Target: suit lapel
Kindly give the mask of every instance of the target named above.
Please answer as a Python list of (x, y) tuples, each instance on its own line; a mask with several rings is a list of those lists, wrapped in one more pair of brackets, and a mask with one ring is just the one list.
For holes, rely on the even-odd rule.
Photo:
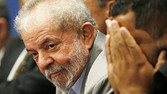
[(85, 90), (85, 86), (87, 82), (88, 78), (87, 80), (89, 74), (90, 76), (90, 73), (89, 72), (91, 68), (93, 63), (94, 63), (96, 59), (99, 55), (104, 49), (105, 47), (104, 48), (105, 39), (105, 35), (98, 31), (97, 36), (93, 45), (92, 50), (91, 48), (89, 59), (87, 63), (88, 65), (86, 66), (88, 66), (86, 71), (82, 86), (81, 90), (82, 94)]

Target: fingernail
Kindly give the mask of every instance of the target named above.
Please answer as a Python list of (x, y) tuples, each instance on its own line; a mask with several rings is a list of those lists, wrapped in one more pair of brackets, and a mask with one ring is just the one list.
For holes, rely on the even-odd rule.
[(110, 23), (112, 21), (108, 19), (106, 20), (106, 24)]
[(108, 28), (107, 32), (109, 35), (111, 31), (112, 33), (112, 27), (111, 23), (112, 21), (108, 19), (104, 22), (106, 22), (107, 29)]
[(108, 34), (107, 33), (106, 38), (109, 38), (111, 36)]
[(116, 28), (117, 23), (114, 19), (111, 23), (112, 28)]
[(166, 55), (166, 51), (164, 49), (163, 51), (161, 51), (160, 55), (161, 53), (164, 57)]
[(125, 35), (127, 31), (125, 31), (127, 30), (123, 27), (120, 28), (121, 34)]

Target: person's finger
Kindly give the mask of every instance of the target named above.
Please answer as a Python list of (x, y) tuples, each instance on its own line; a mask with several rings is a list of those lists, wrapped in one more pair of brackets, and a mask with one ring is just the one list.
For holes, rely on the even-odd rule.
[(107, 62), (107, 63), (111, 63), (112, 59), (111, 61), (111, 55), (110, 51), (111, 53), (110, 48), (110, 35), (108, 33), (106, 36), (105, 47), (105, 51)]
[(112, 20), (112, 22), (111, 20), (109, 24), (107, 24), (108, 31), (110, 32), (110, 52), (111, 50), (114, 54), (115, 51), (115, 54), (119, 54), (125, 51), (127, 51), (126, 46), (121, 35), (120, 31), (120, 27), (117, 21), (116, 20)]
[[(120, 27), (118, 24), (119, 23), (115, 20), (110, 21), (112, 20), (106, 20), (107, 32), (111, 37), (112, 39), (115, 35), (116, 34), (120, 34), (120, 32), (118, 32)], [(113, 35), (114, 35), (114, 36), (113, 37)]]
[(122, 27), (120, 30), (121, 32), (121, 36), (122, 34), (123, 40), (124, 40), (128, 50), (133, 58), (135, 58), (133, 59), (139, 61), (135, 63), (139, 63), (137, 64), (141, 63), (146, 63), (142, 61), (147, 61), (147, 60), (144, 54), (137, 43), (136, 42), (135, 40), (126, 28)]
[[(111, 56), (110, 54), (110, 56), (112, 61), (110, 62), (114, 63), (118, 63), (116, 65), (117, 68), (119, 65), (125, 66), (128, 66), (127, 62), (125, 61), (127, 61), (124, 55), (126, 54), (127, 57), (129, 57), (129, 54), (127, 48), (121, 35), (120, 28), (120, 27), (117, 21), (115, 20), (108, 20), (107, 22), (106, 20), (107, 27), (108, 33), (109, 31), (110, 39), (110, 49), (109, 47), (110, 51)], [(122, 66), (118, 67), (121, 68), (121, 67)], [(115, 64), (114, 65), (115, 67)]]
[(165, 63), (166, 59), (165, 61), (166, 53), (166, 51), (162, 50), (164, 51), (161, 51), (159, 56), (158, 59), (157, 63), (155, 67), (154, 72), (157, 72), (161, 66)]
[[(117, 21), (116, 20), (112, 20), (108, 26), (107, 24), (108, 29), (110, 32), (111, 37), (114, 38), (116, 36), (114, 35), (118, 35), (116, 34), (120, 35), (119, 29), (120, 29), (120, 27)], [(122, 36), (118, 37), (120, 38)], [(110, 25), (110, 26), (109, 27), (109, 25)]]
[(105, 22), (107, 27), (107, 34), (110, 34), (110, 30), (109, 29), (111, 25), (111, 20), (107, 19)]

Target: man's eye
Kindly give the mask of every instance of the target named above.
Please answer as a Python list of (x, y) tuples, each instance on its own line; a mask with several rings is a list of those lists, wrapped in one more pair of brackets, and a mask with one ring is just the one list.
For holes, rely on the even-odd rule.
[(37, 56), (37, 53), (33, 53), (30, 55), (34, 56)]
[(49, 48), (53, 48), (55, 45), (54, 44), (50, 44), (49, 47)]

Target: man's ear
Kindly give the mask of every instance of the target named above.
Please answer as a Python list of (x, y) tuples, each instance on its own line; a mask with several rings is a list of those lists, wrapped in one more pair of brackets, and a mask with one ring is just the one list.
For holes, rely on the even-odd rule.
[(116, 0), (109, 0), (107, 3), (106, 8), (107, 6), (107, 13), (108, 17), (112, 16), (112, 11), (115, 1)]
[(89, 49), (91, 48), (94, 42), (96, 31), (94, 31), (94, 27), (93, 26), (90, 22), (87, 22), (85, 23), (81, 26), (82, 30), (83, 41), (85, 45), (86, 48)]

